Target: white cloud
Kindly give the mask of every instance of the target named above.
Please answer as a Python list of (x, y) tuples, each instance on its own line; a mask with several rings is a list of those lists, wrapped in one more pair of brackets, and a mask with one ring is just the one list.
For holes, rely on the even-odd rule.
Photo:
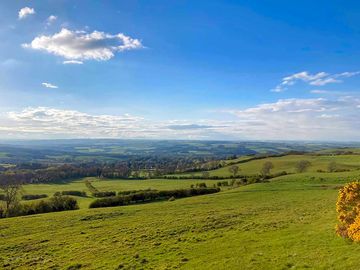
[(73, 31), (63, 28), (61, 31), (53, 35), (48, 36), (42, 35), (33, 39), (31, 43), (21, 45), (25, 48), (30, 48), (36, 50), (41, 50), (64, 58), (68, 60), (75, 60), (79, 61), (90, 60), (106, 61), (114, 57), (114, 53), (143, 48), (142, 44), (138, 39), (134, 39), (121, 33), (114, 35), (103, 32), (95, 31), (88, 33), (84, 31)]
[(311, 90), (310, 93), (315, 94), (325, 94), (330, 93), (330, 92), (326, 90), (322, 90), (314, 89), (316, 90)]
[(35, 10), (33, 8), (25, 7), (21, 9), (20, 10), (18, 13), (18, 17), (20, 20), (25, 18), (29, 16), (30, 15), (31, 15), (35, 14)]
[(47, 19), (46, 21), (47, 25), (50, 25), (57, 20), (57, 16), (53, 15), (50, 15)]
[(47, 88), (57, 89), (59, 87), (57, 86), (47, 82), (43, 82), (42, 85)]
[(23, 110), (9, 112), (2, 118), (0, 117), (0, 137), (5, 137), (8, 133), (18, 137), (31, 138), (141, 138), (164, 139), (239, 139), (262, 140), (359, 140), (360, 124), (360, 99), (353, 96), (343, 96), (332, 99), (319, 98), (305, 99), (281, 99), (275, 102), (260, 104), (240, 110), (225, 110), (217, 112), (216, 120), (206, 119), (193, 121), (189, 120), (178, 120), (154, 121), (138, 116), (128, 115), (99, 115), (86, 113), (73, 110), (67, 110), (44, 107), (27, 108)]
[[(229, 131), (235, 134), (246, 134), (246, 137), (252, 139), (273, 139), (314, 140), (359, 140), (357, 135), (360, 131), (360, 120), (358, 117), (360, 101), (358, 98), (348, 96), (335, 99), (326, 99), (322, 98), (310, 99), (281, 99), (273, 103), (260, 104), (256, 106), (242, 110), (231, 110), (226, 112), (236, 116), (237, 127)], [(255, 121), (258, 125), (249, 125), (248, 121)]]
[(63, 61), (63, 64), (83, 64), (83, 62), (78, 60), (67, 60)]
[(324, 72), (320, 72), (315, 74), (311, 74), (306, 71), (302, 71), (304, 72), (297, 73), (290, 76), (286, 77), (283, 78), (281, 83), (277, 85), (274, 89), (270, 90), (273, 92), (282, 92), (286, 90), (297, 82), (302, 81), (310, 85), (319, 86), (323, 86), (332, 83), (340, 83), (342, 82), (341, 78), (347, 78), (358, 75), (360, 74), (360, 71), (352, 72), (346, 72), (335, 74), (331, 74)]

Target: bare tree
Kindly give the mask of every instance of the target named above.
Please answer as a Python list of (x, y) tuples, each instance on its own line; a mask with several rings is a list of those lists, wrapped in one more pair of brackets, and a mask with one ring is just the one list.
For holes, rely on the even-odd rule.
[(205, 179), (210, 177), (210, 173), (206, 171), (203, 171), (202, 174), (202, 178), (204, 178)]
[(239, 167), (235, 165), (231, 166), (228, 168), (229, 172), (234, 176), (232, 177), (236, 177), (239, 171)]
[(4, 194), (5, 207), (5, 211), (7, 212), (16, 206), (18, 202), (18, 198), (19, 192), (22, 186), (22, 181), (16, 175), (12, 174), (4, 174), (0, 175), (0, 190), (2, 190)]
[(311, 164), (308, 160), (302, 160), (298, 162), (297, 162), (295, 166), (297, 171), (297, 172), (301, 173), (306, 171)]
[(328, 165), (328, 172), (334, 172), (336, 171), (338, 166), (336, 162), (335, 161), (331, 161)]
[(274, 166), (272, 162), (268, 161), (264, 163), (260, 172), (261, 172), (261, 175), (266, 176), (270, 174), (272, 168), (273, 170)]

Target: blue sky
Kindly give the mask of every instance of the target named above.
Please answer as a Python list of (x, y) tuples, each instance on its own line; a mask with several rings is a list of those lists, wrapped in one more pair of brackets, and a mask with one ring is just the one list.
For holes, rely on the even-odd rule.
[(359, 84), (360, 34), (360, 3), (355, 1), (152, 1), (1, 1), (0, 7), (0, 138), (134, 138), (267, 140), (271, 139), (308, 140), (358, 140), (360, 125), (357, 115), (360, 108)]

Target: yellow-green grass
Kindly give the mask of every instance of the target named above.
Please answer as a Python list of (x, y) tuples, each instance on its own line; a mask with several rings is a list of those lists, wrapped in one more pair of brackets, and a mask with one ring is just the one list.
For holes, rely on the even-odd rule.
[(0, 220), (0, 268), (9, 269), (65, 269), (81, 265), (81, 269), (116, 269), (121, 266), (125, 269), (290, 269), (358, 269), (360, 245), (348, 242), (336, 236), (334, 229), (336, 222), (335, 204), (338, 186), (359, 177), (359, 172), (352, 172), (320, 174), (316, 173), (308, 173), (280, 177), (270, 182), (255, 184), (215, 194), (147, 204), (110, 208), (88, 209), (4, 219)]
[(87, 208), (88, 206), (94, 199), (85, 184), (85, 180), (89, 180), (95, 188), (96, 187), (99, 191), (117, 191), (148, 189), (148, 188), (162, 190), (168, 190), (182, 188), (190, 188), (191, 185), (196, 185), (196, 183), (207, 183), (207, 185), (212, 186), (217, 182), (213, 180), (170, 180), (157, 179), (147, 180), (120, 180), (118, 179), (114, 180), (93, 178), (92, 177), (61, 183), (47, 184), (36, 184), (24, 185), (22, 189), (22, 194), (46, 194), (51, 197), (56, 192), (73, 190), (80, 191), (85, 191), (89, 197), (76, 197), (78, 201), (80, 208)]
[[(307, 171), (312, 172), (316, 172), (319, 170), (327, 171), (329, 163), (333, 161), (337, 163), (339, 169), (355, 170), (360, 169), (360, 155), (328, 155), (324, 156), (304, 155), (288, 155), (286, 156), (278, 157), (274, 157), (262, 159), (253, 160), (248, 162), (237, 164), (240, 170), (238, 174), (245, 175), (250, 175), (259, 174), (263, 164), (268, 161), (272, 162), (274, 166), (274, 169), (272, 169), (271, 173), (276, 173), (280, 172), (285, 171), (289, 173), (296, 173), (295, 165), (302, 160), (307, 160), (311, 162), (311, 166), (309, 167)], [(222, 177), (230, 176), (229, 167), (231, 166), (226, 166), (219, 169), (209, 171), (210, 176), (224, 176)], [(192, 175), (200, 176), (202, 172), (197, 172)], [(184, 175), (189, 176), (192, 174), (181, 174)]]

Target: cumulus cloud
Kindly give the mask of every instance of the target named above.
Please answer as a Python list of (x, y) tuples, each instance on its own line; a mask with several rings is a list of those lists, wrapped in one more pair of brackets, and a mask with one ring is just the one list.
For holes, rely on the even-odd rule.
[(83, 64), (83, 62), (78, 60), (67, 60), (62, 62), (64, 63), (62, 64), (81, 64), (79, 65)]
[(360, 71), (352, 72), (346, 72), (335, 74), (330, 74), (325, 72), (321, 72), (313, 74), (308, 73), (307, 71), (303, 71), (283, 78), (280, 84), (278, 84), (275, 88), (270, 91), (275, 92), (282, 92), (286, 90), (291, 86), (298, 82), (298, 81), (302, 81), (310, 85), (317, 86), (322, 86), (333, 83), (340, 83), (342, 82), (341, 78), (347, 78), (355, 76), (360, 74)]
[(30, 49), (45, 51), (52, 54), (63, 57), (67, 60), (73, 60), (82, 61), (89, 60), (106, 61), (114, 57), (115, 53), (130, 50), (144, 48), (140, 40), (132, 38), (121, 33), (113, 35), (104, 32), (94, 31), (90, 33), (83, 31), (74, 31), (64, 28), (59, 32), (49, 36), (43, 35), (39, 36), (34, 39), (30, 43), (21, 45), (25, 48), (32, 48)]
[(59, 87), (57, 86), (47, 82), (43, 82), (42, 85), (43, 86), (47, 88), (57, 89)]
[(57, 20), (57, 16), (53, 15), (50, 15), (47, 19), (46, 21), (47, 25), (50, 25)]
[(35, 10), (33, 8), (25, 7), (23, 9), (22, 7), (18, 13), (18, 18), (21, 19), (19, 20), (24, 19), (30, 15), (31, 15), (35, 14)]

